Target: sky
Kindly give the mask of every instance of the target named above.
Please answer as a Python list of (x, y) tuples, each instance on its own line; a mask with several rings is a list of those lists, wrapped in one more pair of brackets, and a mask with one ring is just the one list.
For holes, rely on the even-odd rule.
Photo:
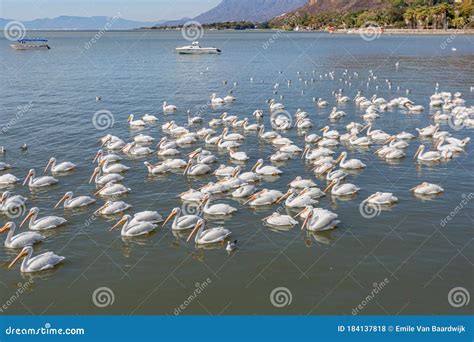
[(156, 21), (166, 19), (179, 19), (185, 17), (193, 17), (217, 5), (222, 0), (0, 0), (0, 18), (23, 20), (29, 20), (39, 18), (49, 18), (62, 15), (81, 16), (113, 16), (120, 12), (123, 18), (127, 19), (143, 21)]

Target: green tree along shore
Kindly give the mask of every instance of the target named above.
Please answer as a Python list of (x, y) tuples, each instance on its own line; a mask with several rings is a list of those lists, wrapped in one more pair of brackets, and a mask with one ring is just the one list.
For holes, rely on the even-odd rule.
[[(346, 29), (363, 27), (369, 25), (377, 25), (388, 28), (409, 29), (423, 29), (474, 28), (474, 7), (473, 0), (444, 1), (428, 0), (386, 0), (387, 4), (383, 8), (344, 13), (336, 11), (326, 12), (321, 12), (314, 14), (295, 12), (275, 18), (269, 22), (255, 23), (246, 21), (236, 22), (223, 22), (201, 25), (206, 29), (234, 29), (238, 30), (253, 29), (279, 29), (292, 30), (297, 27), (314, 30), (321, 30), (329, 27)], [(151, 27), (155, 29), (165, 29), (176, 28), (180, 26), (167, 27)]]

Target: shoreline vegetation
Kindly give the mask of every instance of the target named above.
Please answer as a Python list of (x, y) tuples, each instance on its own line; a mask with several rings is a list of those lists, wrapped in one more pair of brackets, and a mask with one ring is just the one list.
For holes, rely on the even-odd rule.
[[(279, 16), (267, 22), (255, 23), (247, 21), (233, 22), (223, 22), (199, 25), (202, 29), (213, 30), (276, 30), (306, 32), (316, 31), (326, 31), (332, 33), (359, 33), (365, 29), (379, 30), (386, 34), (431, 34), (435, 35), (444, 34), (474, 34), (474, 5), (472, 0), (443, 1), (429, 0), (386, 0), (386, 4), (381, 8), (343, 13), (335, 11), (314, 13), (313, 14), (297, 10), (293, 12)], [(172, 26), (154, 26), (141, 29), (170, 30), (183, 28), (187, 24)], [(192, 25), (198, 25), (194, 21)]]

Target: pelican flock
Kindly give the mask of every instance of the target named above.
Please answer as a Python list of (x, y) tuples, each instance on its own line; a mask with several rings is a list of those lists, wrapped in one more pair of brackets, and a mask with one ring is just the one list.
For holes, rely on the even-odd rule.
[[(184, 106), (162, 101), (156, 114), (126, 115), (98, 139), (87, 163), (64, 161), (51, 157), (44, 168), (45, 175), (37, 176), (35, 170), (44, 166), (44, 160), (40, 161), (29, 170), (22, 185), (17, 177), (14, 163), (0, 162), (0, 187), (3, 191), (0, 200), (0, 214), (5, 215), (18, 208), (22, 213), (17, 227), (28, 231), (18, 232), (12, 218), (0, 228), (6, 248), (20, 250), (16, 258), (8, 265), (11, 269), (22, 257), (21, 272), (36, 272), (51, 269), (66, 259), (51, 252), (35, 254), (32, 246), (53, 238), (66, 229), (72, 229), (70, 215), (97, 215), (96, 222), (115, 220), (110, 230), (121, 227), (120, 236), (132, 239), (171, 232), (192, 246), (213, 246), (231, 251), (237, 250), (235, 237), (240, 235), (238, 228), (231, 231), (225, 227), (226, 222), (233, 221), (246, 225), (288, 230), (299, 224), (306, 235), (322, 232), (345, 226), (343, 211), (337, 213), (327, 207), (339, 201), (354, 201), (378, 207), (395, 206), (410, 196), (433, 199), (445, 191), (441, 184), (443, 177), (429, 172), (466, 153), (470, 140), (459, 127), (474, 128), (474, 107), (467, 107), (461, 93), (440, 92), (437, 87), (425, 106), (397, 93), (386, 99), (375, 93), (354, 89), (357, 80), (366, 82), (359, 73), (344, 71), (318, 72), (314, 69), (312, 73), (298, 72), (297, 76), (303, 87), (320, 81), (341, 82), (330, 97), (324, 98), (314, 89), (311, 105), (295, 109), (284, 103), (285, 96), (261, 101), (248, 112), (239, 112), (233, 108), (246, 99), (239, 97), (238, 82), (234, 83), (233, 90), (225, 89), (208, 94), (201, 99), (207, 105), (194, 114), (191, 110), (181, 110)], [(427, 172), (417, 174), (409, 168), (406, 175), (413, 184), (403, 190), (386, 182), (384, 188), (375, 189), (362, 178), (366, 170), (377, 169), (378, 174), (396, 165), (406, 165), (415, 169), (426, 168)], [(412, 131), (404, 127), (404, 116), (427, 119), (431, 124)], [(29, 195), (36, 192), (47, 193), (55, 189), (63, 194), (57, 203)], [(74, 191), (82, 196), (74, 196), (67, 179), (83, 174), (83, 184)], [(146, 196), (125, 183), (129, 181), (146, 183)], [(279, 82), (267, 86), (274, 98), (283, 90)], [(396, 117), (400, 124), (383, 127), (385, 117)], [(165, 195), (172, 205), (153, 207), (148, 203), (159, 203)], [(257, 220), (240, 218), (242, 211), (261, 216)], [(377, 78), (373, 71), (368, 71), (368, 84), (375, 84)], [(148, 210), (132, 213), (137, 204), (149, 205)], [(288, 89), (298, 87), (297, 82), (287, 79)], [(301, 97), (312, 89), (298, 89)], [(165, 220), (159, 213), (169, 213)], [(223, 98), (218, 93), (228, 93)], [(126, 129), (131, 135), (122, 134)]]

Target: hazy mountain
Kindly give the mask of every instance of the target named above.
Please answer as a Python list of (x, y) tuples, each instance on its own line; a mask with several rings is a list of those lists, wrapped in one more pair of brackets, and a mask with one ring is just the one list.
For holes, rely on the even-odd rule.
[[(100, 30), (106, 28), (109, 30), (123, 30), (155, 25), (164, 21), (154, 22), (146, 22), (130, 20), (119, 17), (94, 16), (92, 17), (66, 16), (58, 16), (60, 17), (37, 19), (29, 21), (21, 21), (27, 30)], [(0, 18), (0, 27), (3, 29), (8, 22), (12, 21), (12, 19), (8, 19)]]
[[(276, 16), (286, 13), (302, 6), (307, 3), (307, 0), (222, 0), (217, 6), (203, 13), (192, 19), (203, 24), (207, 23), (211, 23), (231, 21), (238, 21), (245, 20), (255, 22), (261, 22), (269, 20)], [(164, 24), (170, 26), (184, 24), (187, 20), (178, 20), (180, 21), (167, 22)]]

